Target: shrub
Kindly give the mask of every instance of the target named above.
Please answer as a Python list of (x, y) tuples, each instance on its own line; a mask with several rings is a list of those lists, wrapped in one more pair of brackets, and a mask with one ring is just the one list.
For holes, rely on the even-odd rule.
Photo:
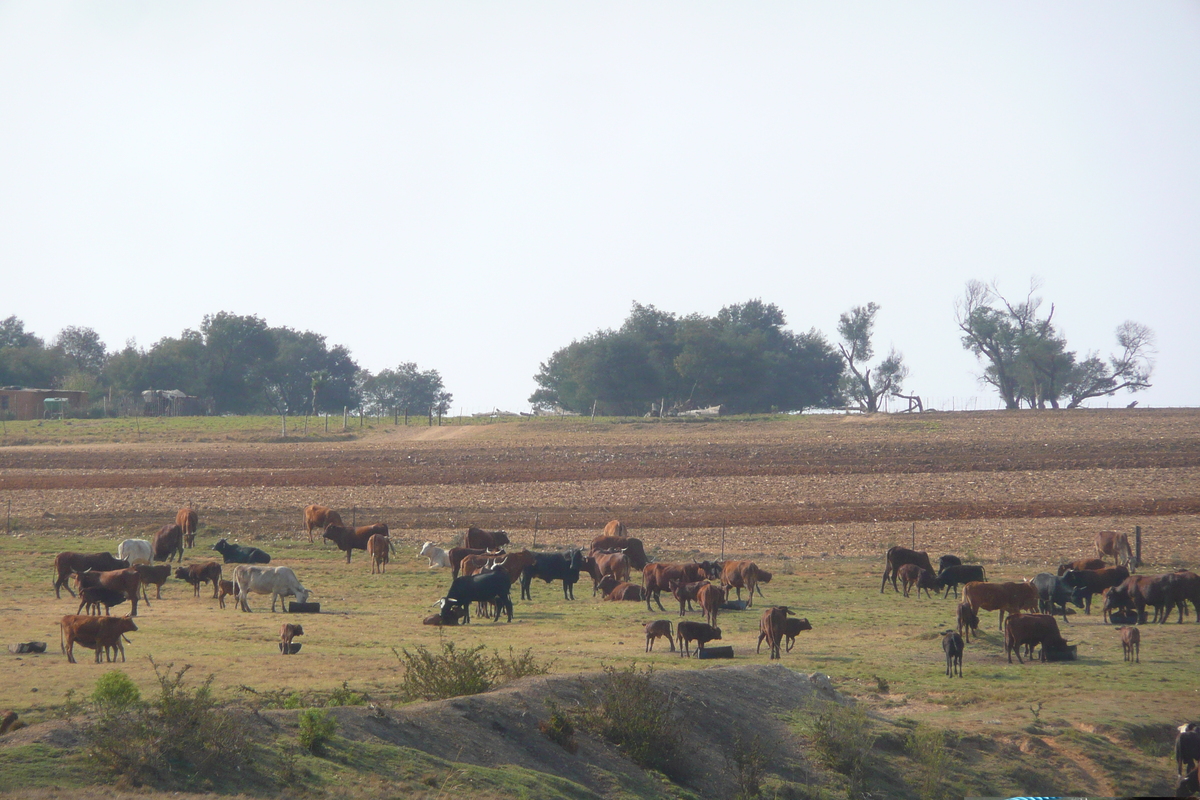
[(856, 781), (861, 775), (866, 758), (874, 743), (875, 736), (864, 708), (857, 704), (845, 706), (834, 702), (825, 702), (820, 705), (808, 721), (808, 733), (810, 740), (828, 767)]
[(298, 739), (301, 748), (315, 755), (320, 755), (324, 750), (325, 745), (331, 741), (337, 727), (337, 722), (328, 712), (313, 708), (301, 710), (298, 719), (299, 728)]
[(91, 698), (93, 703), (102, 711), (121, 711), (140, 701), (140, 691), (130, 678), (124, 673), (118, 670), (114, 670), (102, 675), (96, 682)]
[(768, 758), (767, 747), (757, 734), (748, 740), (735, 733), (731, 752), (726, 755), (727, 769), (733, 776), (737, 787), (736, 800), (752, 800), (762, 795), (762, 783)]
[(423, 645), (418, 645), (412, 653), (406, 648), (398, 652), (393, 647), (393, 652), (405, 668), (399, 692), (404, 700), (435, 700), (484, 692), (501, 683), (522, 677), (547, 673), (552, 663), (541, 664), (533, 657), (529, 648), (517, 656), (511, 647), (507, 658), (500, 656), (495, 650), (490, 657), (484, 653), (485, 646), (481, 645), (465, 650), (458, 650), (453, 642), (444, 641), (441, 654), (432, 652)]
[(951, 758), (943, 731), (925, 724), (918, 724), (916, 728), (910, 732), (906, 744), (908, 752), (918, 766), (919, 791), (920, 797), (933, 798), (949, 797), (952, 793), (948, 784)]
[(553, 700), (545, 700), (550, 712), (550, 718), (546, 721), (539, 722), (539, 730), (549, 739), (573, 754), (577, 751), (578, 746), (574, 739), (574, 727), (567, 715), (562, 712)]
[(303, 708), (305, 704), (303, 696), (298, 692), (292, 692), (282, 700), (282, 708), (291, 710)]
[(635, 663), (623, 669), (607, 665), (603, 667), (604, 676), (594, 685), (584, 687), (596, 704), (583, 718), (585, 725), (618, 747), (633, 761), (643, 767), (656, 769), (675, 779), (681, 777), (682, 733), (672, 717), (675, 697), (651, 685), (652, 667), (639, 671)]
[(500, 656), (497, 652), (493, 655), (499, 682), (506, 682), (524, 677), (547, 674), (550, 670), (554, 662), (539, 663), (533, 656), (531, 648), (527, 648), (522, 654), (516, 655), (513, 649), (510, 645), (508, 658)]
[(331, 693), (325, 705), (328, 706), (356, 706), (366, 704), (367, 698), (364, 693), (357, 692), (349, 689), (347, 681), (343, 681), (341, 687), (334, 689)]

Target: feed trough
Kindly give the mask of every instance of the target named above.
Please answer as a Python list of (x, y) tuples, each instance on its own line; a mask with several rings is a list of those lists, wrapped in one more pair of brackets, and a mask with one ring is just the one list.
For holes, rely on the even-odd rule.
[(47, 646), (45, 642), (40, 642), (33, 641), (9, 645), (9, 652), (15, 654), (40, 653), (44, 653)]
[[(299, 652), (302, 646), (302, 643), (294, 641), (290, 643), (290, 650), (287, 651), (287, 654), (295, 654)], [(284, 652), (285, 644), (284, 642), (279, 642), (278, 645), (281, 652)]]
[(720, 646), (716, 647), (709, 647), (698, 649), (699, 659), (733, 658), (733, 650), (732, 646)]
[(748, 601), (742, 600), (727, 600), (721, 604), (719, 608), (722, 610), (729, 610), (742, 611), (746, 610)]
[(320, 613), (320, 602), (308, 602), (302, 603), (290, 600), (288, 608), (290, 613)]
[(1110, 613), (1109, 620), (1111, 624), (1120, 625), (1129, 625), (1138, 623), (1138, 616), (1136, 612), (1129, 612), (1127, 613)]
[(1069, 645), (1064, 648), (1055, 648), (1053, 649), (1047, 648), (1043, 645), (1044, 650), (1047, 661), (1073, 661), (1077, 660), (1077, 645)]

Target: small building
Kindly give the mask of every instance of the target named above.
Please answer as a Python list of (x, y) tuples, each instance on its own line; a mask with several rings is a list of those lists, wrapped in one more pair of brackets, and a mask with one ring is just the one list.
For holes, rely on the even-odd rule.
[(31, 420), (64, 416), (68, 413), (86, 411), (88, 403), (88, 393), (84, 391), (56, 390), (9, 386), (0, 388), (0, 418), (20, 420)]
[(151, 389), (142, 392), (143, 404), (143, 415), (156, 417), (167, 416), (197, 416), (204, 415), (205, 411), (202, 401), (197, 396), (190, 396), (180, 390), (157, 390)]

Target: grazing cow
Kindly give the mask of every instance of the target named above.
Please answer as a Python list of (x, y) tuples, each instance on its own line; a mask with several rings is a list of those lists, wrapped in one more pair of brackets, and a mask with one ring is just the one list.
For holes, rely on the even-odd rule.
[(606, 575), (611, 575), (617, 578), (619, 582), (627, 582), (630, 578), (631, 569), (628, 557), (623, 552), (607, 553), (598, 552), (588, 556), (584, 560), (584, 568), (591, 576), (594, 582), (593, 597), (597, 592), (600, 580)]
[(305, 507), (303, 512), (310, 543), (313, 543), (313, 529), (319, 529), (323, 530), (330, 525), (342, 526), (344, 523), (338, 512), (325, 506), (313, 504)]
[(217, 598), (219, 602), (219, 606), (222, 610), (226, 607), (225, 602), (225, 598), (233, 595), (235, 604), (237, 602), (236, 587), (232, 580), (219, 580), (219, 590)]
[(959, 595), (958, 586), (974, 581), (986, 582), (986, 575), (983, 565), (966, 565), (958, 564), (947, 566), (941, 569), (936, 579), (938, 589), (945, 589), (943, 597), (947, 597), (952, 588), (957, 599)]
[[(238, 607), (245, 612), (250, 612), (247, 598), (250, 593), (271, 594), (273, 613), (277, 602), (283, 604), (283, 597), (295, 596), (298, 602), (303, 603), (307, 602), (311, 592), (304, 588), (291, 568), (286, 566), (269, 567), (241, 564), (234, 568), (233, 575), (236, 590)], [(282, 610), (288, 610), (285, 604)]]
[(536, 577), (548, 583), (558, 579), (562, 581), (565, 600), (574, 600), (573, 587), (578, 580), (579, 572), (583, 570), (584, 557), (581, 549), (574, 548), (562, 553), (533, 554), (534, 562), (523, 569), (521, 575), (521, 598), (531, 600), (530, 583)]
[[(644, 600), (644, 596), (642, 587), (636, 584), (625, 582), (615, 583), (603, 595), (603, 600), (624, 601), (640, 601)], [(610, 576), (606, 576), (602, 581), (616, 581)]]
[(956, 666), (958, 674), (962, 678), (962, 660), (964, 649), (964, 643), (960, 633), (949, 629), (942, 637), (942, 645), (946, 658), (946, 673), (948, 677), (953, 677)]
[(336, 546), (346, 554), (346, 563), (350, 564), (351, 554), (354, 549), (367, 551), (367, 543), (370, 537), (377, 534), (387, 538), (389, 534), (388, 527), (385, 523), (377, 523), (369, 526), (350, 527), (334, 525), (327, 526), (324, 531), (323, 538), (334, 542)]
[(1137, 579), (1139, 591), (1131, 591), (1130, 595), (1138, 612), (1140, 624), (1146, 622), (1145, 606), (1152, 606), (1155, 610), (1153, 621), (1164, 624), (1173, 609), (1178, 608), (1178, 622), (1182, 623), (1187, 598), (1185, 593), (1186, 583), (1183, 573), (1167, 573), (1144, 580), (1139, 576), (1131, 576), (1123, 585)]
[[(367, 551), (372, 559), (372, 575), (377, 572), (381, 574), (385, 573), (386, 566), (389, 562), (389, 553), (391, 549), (391, 542), (389, 537), (378, 533), (371, 536), (367, 542)], [(349, 553), (347, 550), (347, 555), (349, 558)]]
[(963, 635), (968, 643), (972, 632), (978, 637), (978, 632), (977, 630), (979, 622), (976, 610), (968, 602), (962, 602), (958, 605), (956, 614), (957, 628), (958, 632)]
[(609, 536), (602, 535), (594, 539), (589, 549), (589, 554), (594, 554), (603, 551), (621, 551), (625, 553), (632, 568), (640, 571), (644, 569), (649, 562), (641, 540), (633, 537)]
[(711, 583), (706, 582), (698, 589), (697, 598), (703, 615), (708, 623), (715, 628), (719, 609), (726, 599), (726, 593), (724, 589)]
[(1030, 582), (1037, 590), (1039, 598), (1039, 611), (1044, 614), (1053, 614), (1060, 613), (1063, 617), (1064, 623), (1068, 623), (1067, 616), (1066, 602), (1071, 602), (1077, 607), (1083, 607), (1083, 602), (1075, 594), (1072, 588), (1066, 584), (1058, 577), (1046, 572), (1036, 575)]
[(1107, 555), (1113, 557), (1116, 565), (1129, 567), (1131, 569), (1136, 568), (1135, 560), (1126, 534), (1122, 532), (1108, 531), (1103, 531), (1096, 534), (1094, 542), (1097, 558), (1101, 559)]
[(294, 637), (305, 634), (301, 624), (285, 623), (281, 626), (280, 647), (281, 654), (289, 655), (292, 654), (292, 646)]
[(881, 586), (881, 594), (890, 576), (894, 591), (898, 592), (897, 583), (897, 569), (906, 564), (914, 564), (933, 573), (934, 571), (927, 553), (923, 551), (916, 551), (899, 546), (894, 546), (887, 551), (885, 569)]
[(218, 552), (222, 555), (224, 563), (247, 564), (266, 564), (270, 562), (271, 558), (267, 553), (258, 548), (228, 543), (226, 539), (222, 538), (214, 544), (211, 549)]
[(732, 560), (724, 562), (721, 568), (720, 578), (726, 592), (736, 590), (737, 600), (741, 600), (740, 592), (742, 588), (747, 588), (748, 596), (746, 603), (747, 608), (752, 606), (754, 594), (757, 589), (759, 595), (763, 596), (757, 584), (769, 582), (771, 575), (760, 568), (754, 562), (745, 560), (737, 561)]
[[(446, 596), (439, 601), (442, 616), (448, 625), (455, 614), (454, 608), (459, 608), (465, 622), (470, 623), (469, 607), (470, 603), (477, 602), (481, 603), (494, 602), (498, 604), (499, 608), (507, 612), (508, 622), (512, 621), (512, 603), (510, 597), (511, 582), (507, 573), (502, 570), (495, 570), (471, 576), (462, 576), (453, 580)], [(493, 621), (498, 621), (501, 615), (498, 611)]]
[(1191, 602), (1196, 612), (1196, 622), (1200, 624), (1200, 575), (1186, 570), (1181, 570), (1175, 573), (1177, 580), (1176, 589), (1181, 600), (1181, 611), (1184, 602)]
[[(802, 632), (812, 630), (812, 626), (806, 618), (785, 617), (784, 624), (784, 636), (786, 643), (785, 652), (790, 652), (794, 645), (797, 636)], [(765, 632), (760, 628), (758, 643), (756, 647), (756, 653), (759, 652), (762, 643), (766, 636)]]
[(149, 564), (152, 562), (153, 550), (150, 542), (142, 539), (128, 539), (123, 541), (118, 545), (117, 552), (118, 559), (124, 560), (131, 566), (141, 563)]
[(511, 543), (506, 531), (486, 531), (470, 526), (463, 540), (463, 547), (490, 550), (498, 550)]
[(1086, 558), (1060, 564), (1056, 576), (1061, 577), (1069, 570), (1096, 570), (1103, 569), (1107, 566), (1106, 562), (1101, 559), (1091, 558)]
[(1175, 754), (1177, 762), (1177, 774), (1184, 772), (1184, 764), (1190, 773), (1200, 759), (1200, 729), (1196, 728), (1194, 722), (1182, 727), (1175, 743)]
[(710, 566), (693, 561), (682, 563), (661, 563), (647, 564), (642, 571), (642, 585), (646, 594), (647, 610), (653, 612), (649, 604), (652, 597), (661, 610), (666, 611), (661, 602), (660, 595), (662, 591), (672, 591), (673, 585), (707, 580), (710, 576)]
[(689, 583), (675, 583), (671, 593), (679, 603), (680, 607), (679, 616), (685, 616), (685, 610), (692, 610), (691, 603), (698, 600), (698, 594), (702, 586), (710, 585), (706, 579)]
[[(130, 616), (137, 616), (137, 611), (141, 582), (137, 568), (128, 568), (124, 569), (99, 572), (92, 571), (75, 573), (75, 583), (76, 589), (99, 586), (113, 591), (122, 593), (131, 604), (131, 611)], [(148, 598), (146, 602), (149, 607)]]
[(1039, 600), (1037, 590), (1032, 584), (1021, 582), (987, 583), (983, 582), (970, 582), (963, 588), (963, 600), (971, 606), (972, 610), (977, 613), (980, 609), (987, 611), (998, 610), (1000, 621), (998, 627), (1003, 628), (1004, 613), (1015, 614), (1024, 610), (1037, 611)]
[(142, 564), (136, 564), (131, 568), (137, 571), (141, 583), (143, 600), (149, 601), (146, 592), (146, 585), (156, 585), (156, 599), (161, 599), (161, 589), (171, 574), (171, 568), (169, 564), (156, 565)]
[(88, 554), (73, 552), (60, 552), (55, 558), (53, 565), (56, 577), (53, 586), (56, 594), (56, 598), (60, 598), (60, 589), (65, 588), (74, 596), (74, 592), (68, 584), (72, 573), (91, 571), (99, 572), (124, 569), (130, 566), (129, 562), (115, 557), (107, 552)]
[(175, 520), (175, 524), (180, 526), (183, 534), (184, 546), (191, 549), (194, 545), (195, 536), (198, 526), (198, 516), (196, 511), (189, 506), (178, 510)]
[(627, 530), (625, 525), (618, 520), (614, 519), (607, 523), (603, 531), (603, 536), (612, 536), (624, 538), (627, 537)]
[(499, 551), (493, 552), (483, 548), (454, 547), (447, 552), (449, 564), (452, 571), (452, 579), (458, 577), (460, 572), (462, 561), (467, 557), (473, 555), (502, 555), (504, 551)]
[(672, 624), (670, 620), (656, 620), (645, 624), (646, 643), (645, 652), (652, 652), (655, 639), (662, 637), (666, 638), (670, 647), (671, 652), (675, 652), (675, 647), (673, 639)]
[[(137, 626), (129, 616), (121, 617), (112, 617), (65, 615), (60, 619), (60, 649), (67, 655), (69, 663), (77, 663), (73, 654), (73, 648), (76, 643), (95, 650), (95, 663), (100, 663), (102, 649), (106, 654), (110, 649), (120, 654), (122, 661), (126, 661), (121, 638), (124, 633), (138, 631)], [(108, 659), (115, 662), (115, 655)]]
[(1103, 618), (1105, 623), (1111, 623), (1113, 614), (1133, 614), (1135, 610), (1134, 602), (1130, 592), (1131, 586), (1136, 584), (1139, 579), (1136, 575), (1131, 577), (1118, 586), (1111, 588), (1104, 593)]
[(89, 615), (99, 616), (102, 605), (104, 616), (109, 615), (109, 609), (114, 606), (128, 601), (123, 592), (115, 591), (99, 586), (81, 588), (79, 593), (80, 604), (75, 615), (80, 615), (86, 610)]
[(1090, 608), (1092, 596), (1112, 587), (1120, 585), (1131, 573), (1123, 566), (1093, 570), (1069, 570), (1060, 578), (1066, 585), (1074, 590), (1077, 598), (1083, 600), (1085, 604), (1085, 613), (1090, 615)]
[(962, 561), (959, 556), (947, 554), (939, 557), (938, 566), (938, 572), (939, 576), (947, 567), (962, 565)]
[(767, 642), (769, 647), (769, 660), (781, 659), (781, 645), (785, 636), (787, 616), (792, 613), (786, 606), (773, 606), (765, 609), (760, 619), (760, 627), (759, 648), (764, 638)]
[(681, 657), (691, 657), (691, 652), (689, 644), (692, 640), (697, 642), (697, 653), (703, 650), (705, 644), (713, 640), (718, 640), (722, 639), (721, 630), (706, 623), (683, 620), (676, 625), (677, 638)]
[(1005, 649), (1010, 664), (1014, 650), (1019, 662), (1023, 664), (1020, 651), (1022, 646), (1028, 647), (1031, 654), (1033, 646), (1041, 645), (1040, 660), (1047, 661), (1047, 649), (1061, 649), (1067, 647), (1067, 641), (1062, 638), (1053, 616), (1040, 614), (1018, 614), (1011, 614), (1004, 627)]
[(1140, 663), (1140, 632), (1137, 627), (1123, 626), (1117, 629), (1120, 633), (1121, 641), (1123, 649), (1124, 660)]
[(194, 590), (194, 597), (200, 597), (200, 585), (211, 582), (213, 591), (213, 599), (217, 599), (222, 572), (221, 564), (214, 561), (199, 564), (190, 564), (185, 567), (181, 567), (176, 570), (175, 577), (192, 585)]
[(161, 526), (159, 531), (155, 533), (152, 540), (153, 560), (171, 562), (177, 555), (179, 563), (182, 563), (184, 547), (183, 542), (183, 528), (175, 523)]
[(448, 556), (447, 551), (442, 548), (434, 546), (432, 542), (426, 541), (422, 546), (419, 552), (419, 556), (426, 557), (429, 561), (429, 569), (442, 567), (446, 568), (450, 567), (450, 562)]
[(930, 589), (937, 590), (941, 589), (937, 579), (931, 571), (919, 567), (914, 564), (904, 564), (897, 570), (901, 580), (904, 597), (910, 597), (910, 588), (915, 586), (918, 599), (921, 590), (925, 591), (927, 595), (931, 600)]

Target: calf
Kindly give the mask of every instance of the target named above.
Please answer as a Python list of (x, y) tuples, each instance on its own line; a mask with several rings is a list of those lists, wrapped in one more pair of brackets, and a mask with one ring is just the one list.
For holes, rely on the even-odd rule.
[(235, 604), (237, 602), (236, 587), (233, 581), (229, 580), (219, 580), (219, 589), (217, 597), (221, 609), (225, 609), (225, 598), (229, 596), (233, 596)]
[(675, 647), (673, 639), (672, 624), (670, 620), (657, 620), (645, 624), (646, 643), (645, 652), (652, 652), (655, 639), (663, 636), (667, 639), (671, 652), (675, 652)]
[(288, 655), (292, 654), (292, 645), (294, 637), (305, 634), (300, 624), (288, 623), (284, 623), (281, 628), (280, 646), (280, 650), (282, 654)]
[(367, 551), (372, 560), (372, 574), (381, 574), (385, 573), (386, 566), (389, 562), (389, 553), (391, 549), (391, 542), (389, 537), (377, 533), (369, 538), (367, 542)]
[(970, 603), (964, 601), (959, 604), (957, 610), (957, 629), (960, 634), (964, 636), (966, 642), (969, 642), (972, 632), (978, 637), (978, 627), (979, 621), (976, 609), (972, 607)]
[(1047, 648), (1060, 649), (1067, 647), (1067, 642), (1062, 637), (1053, 616), (1038, 614), (1012, 614), (1006, 622), (1005, 629), (1005, 650), (1010, 664), (1014, 650), (1019, 662), (1023, 663), (1020, 650), (1023, 645), (1029, 648), (1031, 653), (1034, 645), (1041, 645), (1040, 660), (1047, 661)]
[(716, 628), (717, 617), (720, 606), (725, 602), (726, 594), (725, 589), (705, 581), (698, 591), (697, 598), (701, 611), (709, 625)]
[(689, 644), (692, 640), (697, 642), (697, 653), (703, 650), (705, 644), (713, 640), (718, 640), (722, 638), (720, 628), (716, 628), (706, 623), (685, 620), (678, 622), (676, 627), (678, 643), (681, 657), (691, 657), (691, 652)]
[(423, 619), (422, 624), (434, 626), (457, 625), (464, 620), (463, 609), (455, 607), (450, 615), (444, 617), (440, 612), (430, 615)]
[(385, 538), (389, 536), (388, 526), (382, 522), (367, 526), (351, 527), (335, 525), (328, 525), (323, 534), (323, 538), (334, 542), (336, 546), (346, 554), (346, 564), (350, 563), (352, 551), (356, 549), (367, 551), (369, 539), (374, 535), (380, 535)]
[(942, 638), (942, 645), (946, 658), (946, 673), (948, 677), (953, 677), (956, 666), (958, 674), (962, 678), (962, 658), (964, 650), (964, 641), (957, 631), (947, 630)]
[(793, 613), (785, 606), (776, 606), (765, 609), (760, 620), (760, 630), (759, 647), (765, 638), (769, 647), (769, 658), (773, 660), (781, 658), (780, 648), (785, 634), (787, 616)]
[[(786, 643), (785, 651), (788, 652), (793, 648), (796, 638), (801, 632), (812, 630), (812, 626), (806, 618), (794, 618), (785, 616), (783, 633)], [(758, 643), (756, 647), (756, 653), (760, 652), (761, 645), (766, 636), (765, 632), (760, 628)]]
[(680, 607), (679, 616), (685, 616), (685, 607), (690, 611), (692, 601), (698, 600), (698, 593), (703, 585), (710, 585), (707, 580), (676, 584), (672, 590), (672, 594), (679, 603)]
[[(110, 617), (67, 615), (60, 619), (60, 647), (67, 656), (69, 663), (77, 663), (73, 654), (73, 648), (76, 643), (95, 650), (95, 663), (100, 663), (102, 649), (106, 654), (110, 649), (119, 654), (124, 662), (125, 656), (121, 638), (124, 633), (138, 630), (137, 626), (129, 616), (121, 617)], [(115, 660), (114, 654), (109, 660)]]
[(910, 588), (915, 586), (918, 598), (922, 588), (926, 593), (931, 600), (930, 589), (937, 590), (941, 588), (932, 572), (912, 564), (906, 564), (899, 567), (898, 572), (902, 585), (904, 597), (909, 597)]
[(211, 582), (213, 591), (213, 599), (218, 599), (219, 585), (222, 572), (221, 564), (214, 561), (210, 561), (199, 564), (190, 564), (185, 567), (181, 567), (176, 570), (175, 577), (192, 585), (194, 590), (194, 597), (200, 597), (200, 585)]
[(946, 566), (940, 570), (936, 580), (938, 590), (945, 588), (944, 599), (953, 590), (957, 599), (959, 595), (958, 586), (974, 581), (986, 582), (986, 574), (984, 568), (980, 565), (966, 565), (959, 564)]
[(80, 604), (75, 615), (80, 615), (86, 610), (89, 615), (99, 615), (102, 605), (104, 614), (108, 616), (110, 607), (126, 602), (126, 598), (123, 592), (115, 591), (99, 586), (81, 588), (79, 593)]
[(443, 567), (450, 568), (450, 562), (448, 556), (447, 551), (442, 548), (434, 546), (432, 542), (426, 541), (422, 546), (419, 552), (419, 556), (426, 557), (429, 561), (429, 569)]
[(1140, 664), (1140, 630), (1136, 627), (1123, 626), (1117, 629), (1120, 633), (1123, 650), (1124, 660), (1127, 661), (1134, 660)]
[[(616, 584), (604, 594), (603, 599), (617, 601), (641, 601), (645, 600), (642, 587), (636, 584), (625, 582)], [(616, 580), (610, 576), (606, 576), (602, 582)]]
[(91, 571), (99, 572), (124, 569), (130, 566), (129, 562), (115, 557), (107, 552), (88, 554), (73, 552), (60, 552), (54, 559), (55, 580), (53, 586), (56, 594), (56, 598), (60, 598), (60, 588), (66, 588), (74, 597), (74, 591), (67, 585), (73, 573)]
[(881, 592), (882, 594), (890, 576), (894, 591), (899, 591), (896, 586), (897, 576), (896, 571), (905, 564), (913, 564), (930, 572), (934, 572), (927, 553), (923, 551), (917, 551), (899, 546), (894, 546), (887, 551), (885, 567), (881, 584)]
[(1194, 767), (1184, 776), (1178, 778), (1175, 796), (1179, 798), (1193, 797), (1200, 793), (1200, 775)]
[[(99, 572), (84, 572), (75, 574), (75, 584), (77, 589), (99, 586), (113, 591), (122, 593), (131, 604), (131, 611), (130, 616), (137, 616), (137, 609), (141, 587), (140, 577), (136, 568), (126, 568), (128, 569)], [(150, 605), (147, 598), (146, 603)]]
[(142, 587), (142, 596), (148, 603), (148, 598), (146, 594), (146, 584), (152, 584), (156, 586), (156, 599), (161, 599), (161, 589), (171, 574), (171, 568), (169, 564), (156, 565), (142, 564), (136, 564), (131, 568), (137, 571)]

